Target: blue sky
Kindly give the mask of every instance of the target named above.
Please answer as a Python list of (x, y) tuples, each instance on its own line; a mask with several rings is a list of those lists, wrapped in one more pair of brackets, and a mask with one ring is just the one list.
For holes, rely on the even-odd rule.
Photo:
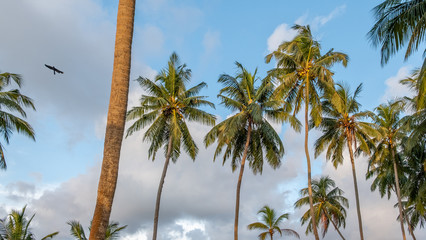
[[(112, 69), (117, 5), (119, 1), (82, 0), (70, 1), (62, 0), (0, 1), (0, 9), (7, 9), (0, 17), (0, 31), (4, 33), (0, 39), (0, 71), (21, 73), (25, 81), (22, 92), (34, 99), (38, 111), (29, 113), (28, 120), (36, 130), (36, 143), (15, 133), (6, 149), (8, 170), (0, 173), (0, 216), (4, 216), (7, 211), (28, 204), (30, 212), (36, 212), (34, 232), (40, 234), (61, 230), (60, 239), (67, 239), (68, 229), (65, 221), (76, 219), (87, 225), (92, 215), (103, 145), (103, 138)], [(371, 110), (384, 101), (409, 92), (397, 82), (423, 61), (420, 52), (404, 61), (402, 52), (394, 56), (387, 65), (381, 67), (379, 50), (372, 47), (366, 36), (373, 23), (372, 8), (381, 1), (207, 1), (137, 0), (133, 43), (131, 80), (139, 76), (152, 77), (164, 66), (174, 50), (193, 72), (193, 85), (204, 80), (209, 87), (201, 92), (217, 105), (213, 113), (223, 119), (231, 113), (219, 105), (216, 95), (221, 86), (215, 83), (221, 73), (233, 74), (236, 70), (234, 62), (239, 61), (252, 72), (257, 67), (261, 77), (274, 65), (264, 63), (264, 57), (283, 40), (290, 40), (294, 33), (290, 28), (295, 23), (311, 26), (313, 34), (321, 43), (324, 52), (332, 48), (350, 55), (348, 68), (335, 67), (335, 81), (344, 81), (354, 88), (361, 83), (365, 84), (360, 101), (365, 109)], [(201, 150), (195, 164), (184, 155), (170, 167), (163, 195), (160, 224), (163, 234), (162, 239), (230, 239), (232, 235), (234, 192), (237, 177), (228, 164), (221, 166), (220, 161), (213, 163), (211, 159), (213, 148), (205, 150), (202, 146), (202, 138), (209, 128), (193, 124), (191, 128)], [(301, 212), (291, 208), (299, 188), (306, 186), (305, 163), (303, 152), (303, 136), (290, 130), (285, 126), (277, 126), (287, 151), (281, 169), (273, 171), (266, 167), (263, 176), (254, 176), (247, 171), (243, 184), (240, 230), (243, 237), (254, 238), (256, 233), (247, 231), (244, 226), (256, 220), (256, 212), (265, 204), (292, 214), (288, 225), (302, 233), (302, 239), (307, 239), (298, 221)], [(123, 144), (119, 181), (112, 218), (129, 226), (124, 234), (130, 239), (143, 239), (151, 232), (154, 198), (163, 161), (161, 156), (154, 163), (148, 160), (146, 143), (141, 143), (141, 133), (126, 139)], [(393, 207), (395, 200), (388, 201), (369, 191), (369, 182), (364, 180), (366, 159), (359, 159), (358, 174), (366, 232), (369, 239), (399, 239), (399, 226), (395, 220), (397, 212)], [(314, 163), (316, 176), (328, 174), (344, 189), (352, 205), (349, 211), (347, 228), (343, 232), (350, 239), (357, 237), (357, 230), (352, 181), (349, 167), (345, 165), (336, 171), (320, 156)], [(131, 81), (129, 107), (134, 106), (141, 91), (135, 82)], [(43, 64), (54, 65), (63, 71), (65, 75), (53, 75)], [(420, 230), (417, 235), (426, 237), (425, 230)], [(317, 135), (314, 131), (310, 139), (311, 144)], [(335, 239), (331, 230), (327, 239)]]

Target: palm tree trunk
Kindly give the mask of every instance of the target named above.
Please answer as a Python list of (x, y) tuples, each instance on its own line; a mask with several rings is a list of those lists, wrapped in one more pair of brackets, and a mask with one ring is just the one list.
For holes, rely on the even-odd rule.
[(234, 240), (238, 240), (238, 231), (239, 211), (240, 195), (241, 185), (245, 163), (246, 157), (247, 159), (247, 154), (250, 142), (251, 133), (252, 129), (251, 122), (249, 122), (248, 127), (247, 134), (247, 138), (243, 154), (241, 161), (240, 171), (237, 185), (236, 194), (236, 204), (235, 213), (234, 232)]
[(125, 123), (125, 118), (127, 107), (129, 84), (129, 80), (131, 61), (131, 53), (135, 7), (135, 0), (120, 0), (119, 3), (117, 17), (117, 25), (115, 46), (114, 61), (112, 79), (110, 99), (108, 111), (104, 147), (104, 153), (97, 195), (96, 205), (92, 221), (92, 226), (89, 239), (94, 240), (99, 240), (104, 239), (108, 224), (115, 192), (118, 175), (119, 161)]
[(172, 137), (170, 137), (169, 140), (167, 153), (166, 158), (163, 169), (157, 193), (156, 203), (154, 217), (153, 237), (152, 239), (155, 240), (157, 239), (157, 235), (158, 223), (160, 204), (162, 191), (167, 171), (171, 155), (172, 147)]
[(328, 211), (324, 211), (323, 209), (323, 211), (327, 217), (331, 222), (342, 239), (345, 240), (345, 239), (342, 234), (339, 230), (337, 226), (327, 212)]
[(308, 192), (309, 196), (310, 212), (313, 226), (313, 230), (314, 234), (316, 240), (319, 240), (319, 237), (316, 224), (316, 220), (314, 211), (312, 193), (312, 189), (311, 170), (311, 166), (309, 153), (308, 144), (308, 134), (309, 130), (308, 126), (308, 122), (309, 100), (309, 76), (307, 76), (306, 84), (305, 107), (305, 145), (304, 143), (306, 157), (307, 161), (308, 181)]
[(403, 239), (404, 240), (406, 240), (405, 232), (403, 222), (404, 216), (402, 208), (401, 196), (400, 194), (399, 179), (397, 170), (397, 166), (395, 156), (394, 148), (392, 147), (391, 146), (391, 151), (394, 168), (395, 182), (397, 195), (398, 201), (399, 210), (400, 216), (400, 222)]
[(362, 220), (360, 206), (358, 188), (356, 174), (354, 159), (352, 147), (352, 135), (347, 131), (346, 135), (347, 139), (347, 144), (350, 155), (351, 162), (352, 168), (353, 180), (355, 192), (356, 202), (357, 212), (359, 228), (360, 238), (362, 240), (364, 240), (363, 233)]

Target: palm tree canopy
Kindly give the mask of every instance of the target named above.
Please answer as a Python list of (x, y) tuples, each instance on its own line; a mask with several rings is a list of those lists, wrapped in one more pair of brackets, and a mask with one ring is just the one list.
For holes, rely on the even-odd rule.
[[(335, 181), (327, 176), (326, 177), (322, 177), (318, 180), (314, 179), (312, 182), (312, 186), (314, 207), (317, 224), (321, 223), (322, 232), (323, 238), (327, 232), (331, 220), (339, 227), (341, 226), (345, 227), (346, 209), (344, 209), (349, 207), (347, 198), (343, 197), (343, 192), (340, 188), (336, 187)], [(295, 208), (300, 208), (306, 205), (309, 205), (308, 190), (309, 189), (305, 188), (300, 191), (301, 198), (294, 204)], [(308, 222), (308, 225), (305, 233), (307, 234), (312, 231), (312, 222), (309, 210), (301, 217), (301, 224), (303, 225)]]
[[(107, 227), (106, 233), (105, 240), (112, 240), (119, 239), (119, 232), (127, 227), (127, 225), (121, 226), (120, 227), (118, 222), (110, 222)], [(71, 226), (70, 232), (73, 237), (78, 240), (87, 240), (84, 230), (82, 226), (79, 222), (75, 220), (70, 221), (66, 223)], [(91, 230), (91, 226), (87, 229)]]
[(206, 100), (207, 97), (196, 95), (207, 85), (203, 82), (191, 88), (187, 89), (185, 85), (190, 80), (191, 74), (191, 70), (186, 68), (185, 64), (181, 65), (177, 54), (173, 52), (168, 63), (168, 67), (164, 69), (156, 76), (155, 81), (140, 76), (137, 80), (140, 85), (147, 93), (147, 95), (142, 95), (139, 106), (133, 107), (127, 114), (127, 121), (135, 120), (133, 124), (127, 129), (127, 136), (150, 125), (144, 134), (143, 141), (147, 140), (151, 142), (148, 154), (154, 161), (157, 152), (163, 145), (167, 153), (167, 143), (171, 137), (173, 141), (171, 157), (173, 161), (176, 161), (180, 154), (181, 145), (193, 160), (199, 151), (190, 133), (186, 123), (188, 121), (195, 121), (210, 125), (215, 125), (215, 116), (200, 109), (200, 107), (207, 106), (214, 108), (214, 104)]
[(291, 229), (282, 229), (278, 226), (283, 222), (284, 219), (288, 219), (289, 215), (287, 212), (277, 217), (277, 214), (275, 210), (266, 205), (262, 209), (258, 211), (258, 214), (262, 214), (261, 216), (262, 222), (257, 222), (250, 224), (247, 226), (249, 230), (259, 230), (266, 231), (259, 234), (259, 240), (265, 240), (268, 234), (272, 240), (273, 235), (277, 232), (282, 236), (283, 234), (292, 236), (300, 238), (297, 232)]
[[(338, 83), (335, 91), (325, 95), (325, 99), (322, 101), (323, 113), (324, 114), (323, 119), (318, 128), (322, 131), (323, 135), (319, 137), (315, 143), (315, 157), (318, 157), (322, 152), (326, 150), (326, 159), (332, 161), (334, 166), (336, 169), (338, 165), (343, 163), (343, 150), (346, 148), (348, 139), (355, 147), (359, 144), (359, 150), (366, 154), (370, 154), (370, 147), (372, 143), (372, 137), (377, 137), (379, 134), (373, 124), (362, 121), (363, 118), (374, 115), (372, 112), (366, 111), (359, 111), (361, 104), (356, 100), (362, 89), (362, 83), (358, 86), (352, 96), (352, 94), (347, 86)], [(314, 127), (312, 120), (309, 127)]]
[[(29, 220), (25, 215), (26, 206), (25, 205), (21, 211), (14, 210), (4, 219), (0, 220), (0, 240), (34, 240), (36, 239), (34, 235), (30, 229), (30, 224), (35, 215), (34, 213)], [(48, 235), (42, 238), (41, 240), (46, 239), (52, 238), (60, 232), (56, 232)]]
[(302, 103), (306, 99), (305, 92), (305, 88), (309, 85), (309, 102), (311, 106), (311, 110), (310, 114), (316, 125), (320, 124), (321, 118), (321, 111), (320, 96), (323, 91), (331, 89), (333, 85), (333, 81), (332, 77), (334, 74), (330, 69), (335, 63), (341, 63), (346, 67), (349, 57), (345, 54), (340, 52), (336, 52), (332, 49), (324, 54), (321, 53), (321, 47), (318, 41), (314, 40), (309, 26), (294, 25), (292, 28), (298, 31), (298, 35), (292, 40), (288, 42), (284, 42), (273, 52), (266, 56), (266, 62), (269, 63), (273, 57), (276, 61), (276, 67), (270, 71), (271, 76), (277, 78), (280, 82), (276, 90), (275, 97), (285, 101), (294, 107), (294, 116), (301, 109)]
[[(23, 134), (32, 139), (35, 140), (35, 134), (33, 129), (28, 122), (22, 119), (27, 117), (26, 116), (25, 108), (28, 107), (36, 110), (32, 99), (24, 95), (17, 89), (8, 89), (13, 82), (20, 88), (22, 84), (22, 78), (19, 74), (7, 73), (0, 73), (0, 134), (8, 145), (12, 132), (14, 131)], [(6, 169), (7, 167), (3, 149), (5, 148), (0, 142), (0, 169)], [(18, 113), (20, 117), (13, 114)]]
[(374, 8), (373, 11), (376, 21), (374, 25), (367, 35), (369, 37), (374, 46), (381, 46), (381, 63), (383, 64), (387, 63), (390, 57), (406, 45), (407, 45), (407, 49), (405, 55), (406, 60), (412, 53), (416, 51), (421, 44), (425, 40), (426, 22), (426, 2), (423, 0), (385, 0)]
[[(224, 147), (225, 149), (223, 156), (223, 165), (229, 157), (233, 171), (236, 169), (242, 157), (248, 132), (249, 125), (251, 129), (251, 135), (247, 158), (250, 167), (254, 173), (262, 173), (263, 167), (264, 157), (273, 168), (279, 167), (284, 153), (284, 147), (279, 136), (270, 124), (268, 120), (280, 123), (287, 120), (291, 122), (297, 128), (301, 124), (293, 117), (287, 113), (286, 109), (280, 107), (280, 102), (271, 99), (273, 91), (273, 85), (269, 78), (266, 78), (261, 80), (256, 76), (257, 69), (253, 75), (247, 71), (240, 63), (236, 62), (239, 71), (236, 77), (225, 74), (221, 75), (218, 82), (224, 85), (218, 96), (222, 104), (229, 109), (236, 113), (212, 128), (205, 137), (204, 142), (206, 146), (212, 145), (217, 139), (218, 143), (214, 156), (214, 159), (221, 154)], [(256, 87), (256, 82), (260, 80), (260, 87)]]

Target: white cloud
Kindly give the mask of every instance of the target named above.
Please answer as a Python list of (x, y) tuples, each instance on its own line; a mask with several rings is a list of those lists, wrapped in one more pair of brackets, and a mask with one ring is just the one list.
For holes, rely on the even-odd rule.
[(138, 44), (134, 44), (135, 48), (134, 53), (135, 51), (135, 56), (140, 55), (147, 57), (148, 56), (154, 56), (162, 54), (164, 52), (164, 48), (165, 38), (162, 30), (158, 26), (147, 24), (141, 28), (136, 27), (135, 36), (134, 42)]
[(282, 42), (292, 40), (297, 34), (297, 32), (291, 28), (288, 24), (283, 23), (277, 27), (267, 41), (267, 47), (269, 52), (271, 52), (275, 51)]
[(208, 30), (204, 35), (203, 42), (203, 44), (205, 51), (206, 54), (210, 54), (210, 53), (214, 52), (215, 49), (221, 45), (220, 34), (220, 32), (218, 31), (212, 31)]
[(310, 24), (313, 29), (317, 29), (322, 26), (324, 25), (331, 20), (336, 17), (343, 13), (346, 9), (346, 5), (341, 5), (343, 6), (339, 6), (326, 16), (318, 16), (314, 18)]
[(381, 102), (386, 102), (400, 97), (413, 95), (413, 94), (408, 87), (399, 83), (399, 81), (409, 76), (410, 72), (409, 67), (405, 66), (400, 68), (395, 76), (389, 77), (389, 78), (385, 80), (386, 89), (384, 94), (380, 99)]

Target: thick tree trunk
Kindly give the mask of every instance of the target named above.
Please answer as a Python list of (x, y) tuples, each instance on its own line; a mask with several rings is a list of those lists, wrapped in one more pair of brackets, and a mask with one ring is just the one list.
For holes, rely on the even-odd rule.
[(157, 235), (158, 223), (160, 204), (162, 191), (167, 171), (171, 155), (172, 147), (172, 138), (170, 137), (168, 145), (168, 148), (166, 157), (162, 173), (157, 193), (156, 203), (154, 217), (153, 237), (152, 239), (155, 240), (157, 239)]
[(234, 240), (238, 240), (238, 231), (239, 213), (240, 193), (241, 188), (241, 184), (244, 171), (245, 161), (247, 157), (248, 148), (249, 148), (251, 134), (252, 128), (251, 124), (249, 121), (248, 127), (246, 144), (245, 145), (243, 156), (241, 160), (240, 172), (239, 175), (236, 192), (236, 204), (235, 213), (234, 232)]
[(336, 224), (329, 215), (326, 211), (323, 211), (327, 217), (333, 225), (335, 228), (335, 229), (343, 240), (345, 240), (344, 236), (342, 234), (338, 228)]
[(306, 82), (305, 109), (305, 145), (304, 143), (306, 157), (307, 161), (308, 181), (308, 191), (309, 197), (310, 211), (313, 227), (313, 232), (316, 240), (319, 240), (319, 237), (316, 224), (316, 220), (314, 211), (312, 194), (312, 190), (311, 169), (311, 165), (308, 146), (308, 134), (309, 130), (308, 123), (309, 99), (309, 77), (308, 75)]
[(347, 132), (347, 142), (348, 148), (350, 155), (352, 170), (354, 187), (355, 191), (356, 202), (358, 221), (360, 237), (361, 240), (364, 240), (363, 232), (362, 221), (360, 206), (358, 188), (356, 174), (354, 159), (352, 147), (352, 136), (351, 134)]
[(127, 107), (131, 58), (131, 51), (133, 32), (135, 5), (135, 0), (120, 0), (118, 8), (116, 38), (115, 44), (114, 61), (112, 79), (110, 99), (107, 118), (107, 122), (104, 146), (104, 152), (100, 178), (98, 188), (96, 205), (92, 221), (92, 225), (89, 240), (98, 240), (105, 239), (105, 235), (108, 224), (115, 192), (118, 174), (119, 162), (122, 141), (123, 137)]
[(398, 204), (400, 216), (401, 221), (400, 222), (403, 239), (404, 240), (406, 240), (405, 231), (403, 223), (404, 216), (402, 208), (401, 195), (400, 193), (399, 180), (397, 169), (397, 166), (395, 156), (394, 148), (392, 147), (391, 146), (391, 151), (394, 168), (395, 182), (397, 196), (398, 200)]

